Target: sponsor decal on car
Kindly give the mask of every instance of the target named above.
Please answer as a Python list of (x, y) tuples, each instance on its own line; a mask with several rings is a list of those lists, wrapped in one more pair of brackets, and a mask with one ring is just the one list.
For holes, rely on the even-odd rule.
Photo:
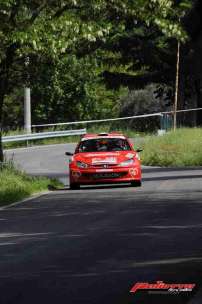
[(138, 170), (134, 168), (131, 168), (129, 171), (132, 177), (136, 176), (138, 174)]
[(92, 163), (93, 165), (98, 164), (116, 164), (117, 162), (117, 158), (115, 157), (105, 157), (107, 158), (102, 159), (104, 158), (94, 158), (92, 159)]
[(122, 174), (123, 173), (115, 172), (100, 172), (102, 173), (97, 173), (93, 174), (93, 178), (96, 179), (104, 179), (111, 178), (109, 179), (114, 178), (119, 178)]
[[(85, 157), (91, 157), (89, 158), (94, 157), (106, 157), (106, 152), (99, 152), (97, 153), (87, 153), (86, 152)], [(114, 152), (107, 152), (107, 155), (113, 157), (119, 156), (120, 154), (120, 152), (118, 151)]]

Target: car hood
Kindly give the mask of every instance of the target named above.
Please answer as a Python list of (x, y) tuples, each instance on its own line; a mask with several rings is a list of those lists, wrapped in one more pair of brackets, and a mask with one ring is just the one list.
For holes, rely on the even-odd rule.
[(76, 161), (80, 161), (90, 165), (99, 165), (104, 164), (115, 165), (127, 160), (131, 159), (135, 157), (136, 153), (135, 151), (117, 151), (115, 152), (99, 152), (83, 153), (79, 153), (74, 155), (74, 160)]

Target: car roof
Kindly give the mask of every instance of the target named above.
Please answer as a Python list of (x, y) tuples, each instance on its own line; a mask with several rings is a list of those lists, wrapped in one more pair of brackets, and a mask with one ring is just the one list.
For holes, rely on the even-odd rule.
[(102, 133), (96, 134), (92, 133), (86, 134), (83, 136), (81, 140), (83, 141), (85, 140), (92, 139), (107, 138), (115, 138), (126, 139), (126, 138), (122, 133), (118, 132), (113, 132), (109, 133)]

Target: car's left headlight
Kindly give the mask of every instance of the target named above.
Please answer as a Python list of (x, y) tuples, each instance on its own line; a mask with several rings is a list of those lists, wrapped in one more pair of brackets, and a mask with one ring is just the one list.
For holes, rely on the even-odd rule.
[(122, 167), (126, 167), (134, 164), (135, 162), (135, 160), (134, 159), (131, 159), (127, 160), (119, 164), (118, 166)]
[(87, 168), (88, 166), (89, 165), (85, 163), (80, 161), (77, 161), (76, 163), (77, 167), (82, 168)]

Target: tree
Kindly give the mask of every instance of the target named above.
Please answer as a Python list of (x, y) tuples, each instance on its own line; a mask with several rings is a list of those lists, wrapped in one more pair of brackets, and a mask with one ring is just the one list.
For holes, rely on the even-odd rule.
[(10, 89), (14, 67), (18, 61), (24, 61), (26, 57), (35, 54), (45, 54), (54, 58), (72, 49), (79, 39), (94, 40), (98, 36), (102, 34), (99, 27), (95, 23), (90, 26), (89, 22), (82, 22), (75, 12), (82, 8), (80, 4), (73, 0), (71, 1), (43, 1), (33, 0), (29, 1), (9, 0), (1, 0), (0, 5), (0, 35), (1, 39), (0, 52), (0, 161), (3, 161), (2, 140), (1, 141), (2, 127), (2, 111), (5, 96)]
[(100, 69), (97, 60), (94, 56), (88, 55), (79, 58), (72, 54), (67, 55), (69, 56), (54, 61), (54, 64), (45, 58), (43, 58), (43, 61), (38, 61), (32, 69), (31, 85), (32, 89), (32, 106), (33, 110), (32, 114), (33, 120), (36, 124), (51, 122), (59, 122), (90, 119), (99, 119), (100, 116), (105, 117), (108, 115), (112, 116), (112, 109), (119, 95), (119, 89), (115, 92), (106, 88), (106, 86), (100, 74)]
[(11, 88), (12, 73), (17, 62), (23, 60), (28, 56), (36, 54), (46, 55), (52, 58), (58, 59), (65, 54), (76, 51), (81, 47), (87, 45), (91, 48), (98, 49), (99, 45), (116, 39), (117, 36), (124, 34), (125, 30), (125, 20), (131, 20), (135, 23), (141, 21), (149, 27), (152, 24), (159, 28), (165, 35), (183, 40), (185, 35), (178, 22), (178, 17), (182, 10), (186, 9), (188, 1), (184, 0), (177, 4), (170, 0), (138, 0), (134, 1), (128, 0), (61, 0), (32, 0), (28, 1), (24, 0), (0, 0), (0, 36), (1, 40), (0, 51), (0, 161), (3, 161), (3, 153), (1, 137), (2, 123), (2, 111), (5, 96)]

